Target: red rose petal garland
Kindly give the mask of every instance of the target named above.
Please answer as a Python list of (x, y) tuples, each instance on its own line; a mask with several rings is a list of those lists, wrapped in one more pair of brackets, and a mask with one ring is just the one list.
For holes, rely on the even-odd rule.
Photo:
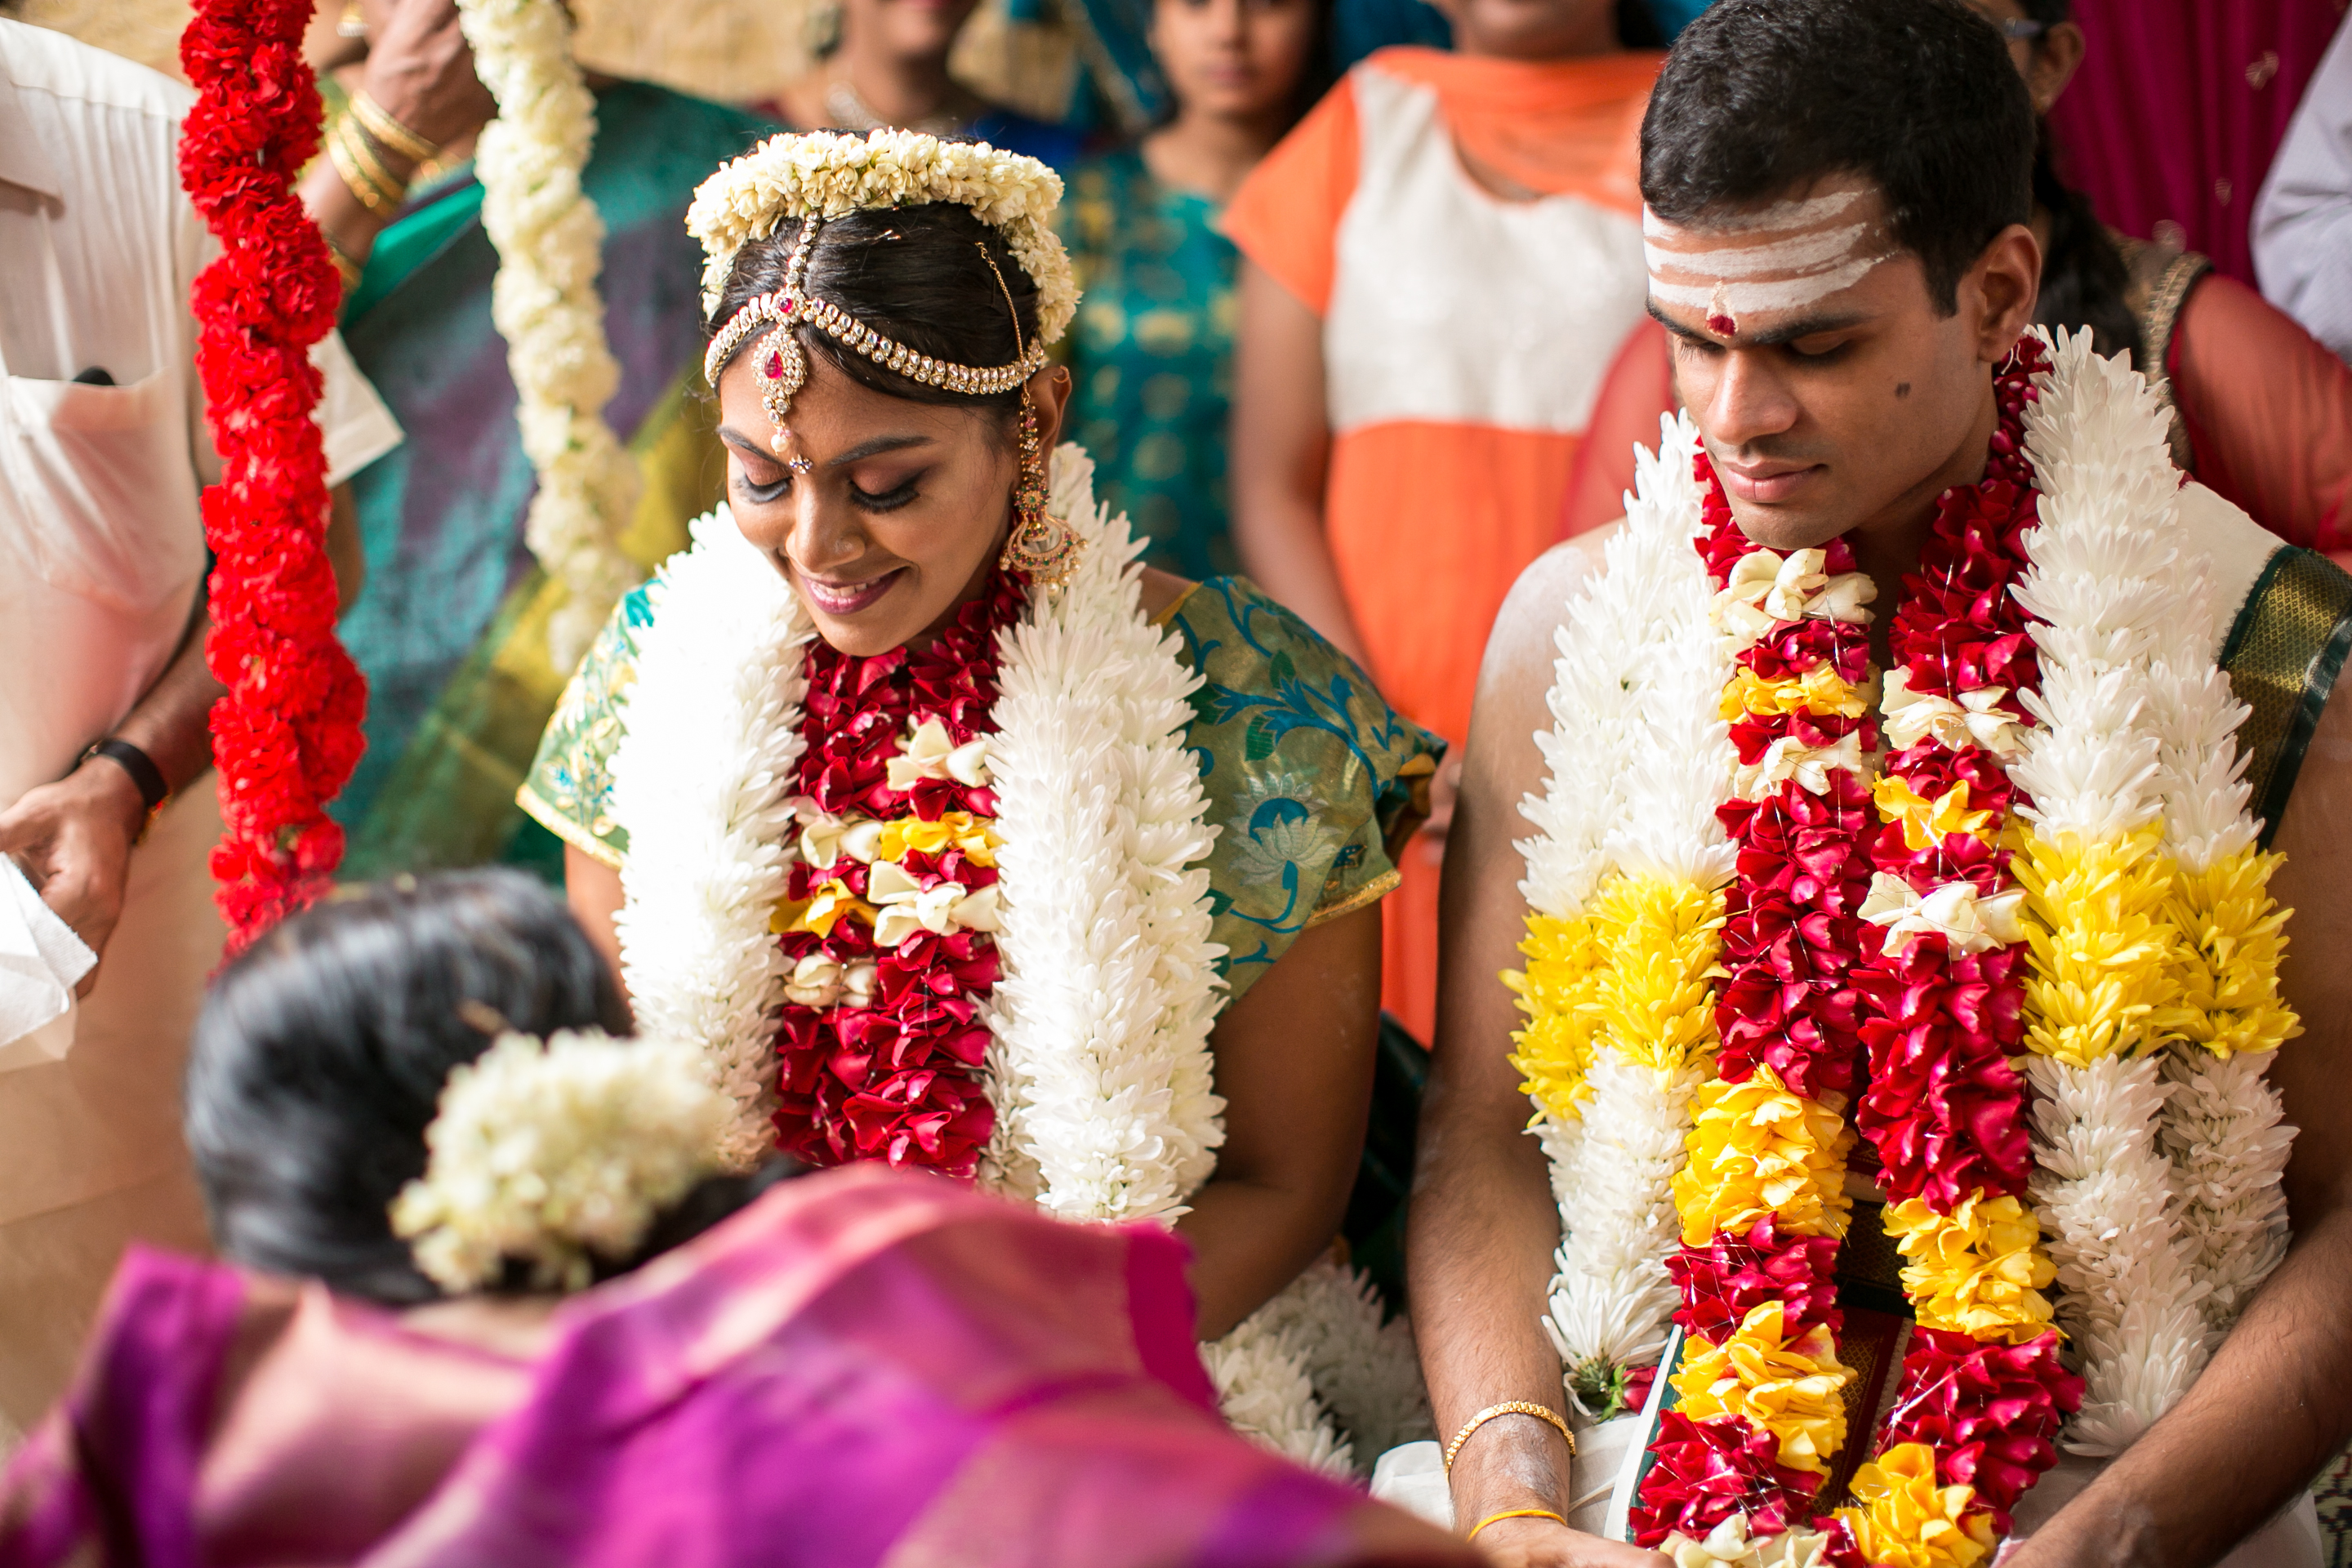
[(308, 352), (333, 325), (341, 290), (320, 234), (293, 193), (294, 177), (319, 148), (323, 108), (300, 47), (312, 0), (203, 0), (182, 38), (182, 62), (199, 96), (186, 118), (180, 152), (183, 184), (223, 247), (194, 284), (197, 360), (224, 478), (202, 498), (207, 540), (218, 561), (210, 583), (207, 664), (229, 690), (210, 715), (226, 833), (211, 858), (233, 952), (319, 895), (342, 855), (343, 834), (324, 810), (360, 758), (366, 683), (334, 634), (339, 595), (324, 549), (328, 500), (320, 431), (311, 416), (322, 387)]
[(879, 897), (941, 910), (996, 883), (989, 828), (997, 808), (982, 771), (908, 766), (909, 732), (935, 721), (952, 749), (992, 734), (1000, 631), (1019, 620), (1027, 595), (1018, 579), (1001, 574), (927, 648), (854, 658), (816, 639), (807, 654), (808, 693), (800, 730), (806, 742), (795, 777), (806, 826), (777, 924), (793, 983), (780, 1025), (779, 1143), (785, 1151), (819, 1166), (873, 1157), (970, 1177), (994, 1126), (994, 1112), (979, 1076), (991, 1034), (980, 1012), (1000, 974), (992, 930), (937, 919), (945, 929), (886, 927)]

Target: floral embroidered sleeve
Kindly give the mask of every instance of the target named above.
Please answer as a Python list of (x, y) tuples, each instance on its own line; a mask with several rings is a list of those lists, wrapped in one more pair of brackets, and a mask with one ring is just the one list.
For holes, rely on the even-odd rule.
[(1356, 664), (1245, 579), (1227, 576), (1202, 581), (1163, 618), (1182, 637), (1184, 661), (1202, 675), (1187, 738), (1201, 767), (1212, 822), (1222, 827), (1209, 863), (1215, 939), (1227, 948), (1226, 973), (1236, 997), (1267, 970), (1305, 929), (1375, 903), (1399, 883), (1394, 858), (1428, 812), (1428, 789), (1445, 743), (1393, 711)]
[(629, 593), (615, 609), (566, 688), (542, 737), (532, 767), (516, 798), (525, 812), (571, 846), (617, 869), (627, 850), (628, 834), (611, 816), (611, 763), (625, 729), (620, 710), (624, 698), (635, 680), (639, 635), (652, 625), (661, 585), (658, 578)]

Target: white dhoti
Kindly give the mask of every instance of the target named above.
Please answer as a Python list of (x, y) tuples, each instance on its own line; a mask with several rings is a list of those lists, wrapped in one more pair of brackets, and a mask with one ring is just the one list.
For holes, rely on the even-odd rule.
[(0, 1451), (12, 1446), (61, 1394), (108, 1279), (127, 1243), (137, 1239), (200, 1253), (207, 1247), (205, 1224), (182, 1131), (182, 1085), (187, 1042), (207, 977), (220, 960), (226, 930), (214, 905), (206, 857), (222, 832), (214, 774), (208, 773), (169, 804), (131, 858), (122, 917), (102, 956), (94, 990), (80, 1005), (68, 1054), (0, 1072)]

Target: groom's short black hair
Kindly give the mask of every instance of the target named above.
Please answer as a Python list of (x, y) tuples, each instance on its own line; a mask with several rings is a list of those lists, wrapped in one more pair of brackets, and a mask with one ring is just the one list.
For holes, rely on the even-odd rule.
[(1895, 242), (1922, 259), (1931, 300), (1947, 315), (1957, 309), (1956, 284), (2003, 227), (2030, 219), (2036, 125), (2029, 95), (1997, 28), (1960, 0), (1719, 0), (1677, 38), (1652, 93), (1642, 132), (1642, 191), (1648, 206), (1669, 222), (1703, 226), (1707, 213), (1774, 201), (1823, 175), (1850, 171), (1869, 177), (1886, 199)]

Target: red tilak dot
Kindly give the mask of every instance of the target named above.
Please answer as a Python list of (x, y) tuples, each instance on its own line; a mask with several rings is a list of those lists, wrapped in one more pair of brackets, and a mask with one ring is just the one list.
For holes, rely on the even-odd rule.
[(1728, 337), (1736, 334), (1738, 328), (1736, 320), (1728, 315), (1711, 315), (1706, 320), (1706, 325), (1709, 331), (1722, 336)]

